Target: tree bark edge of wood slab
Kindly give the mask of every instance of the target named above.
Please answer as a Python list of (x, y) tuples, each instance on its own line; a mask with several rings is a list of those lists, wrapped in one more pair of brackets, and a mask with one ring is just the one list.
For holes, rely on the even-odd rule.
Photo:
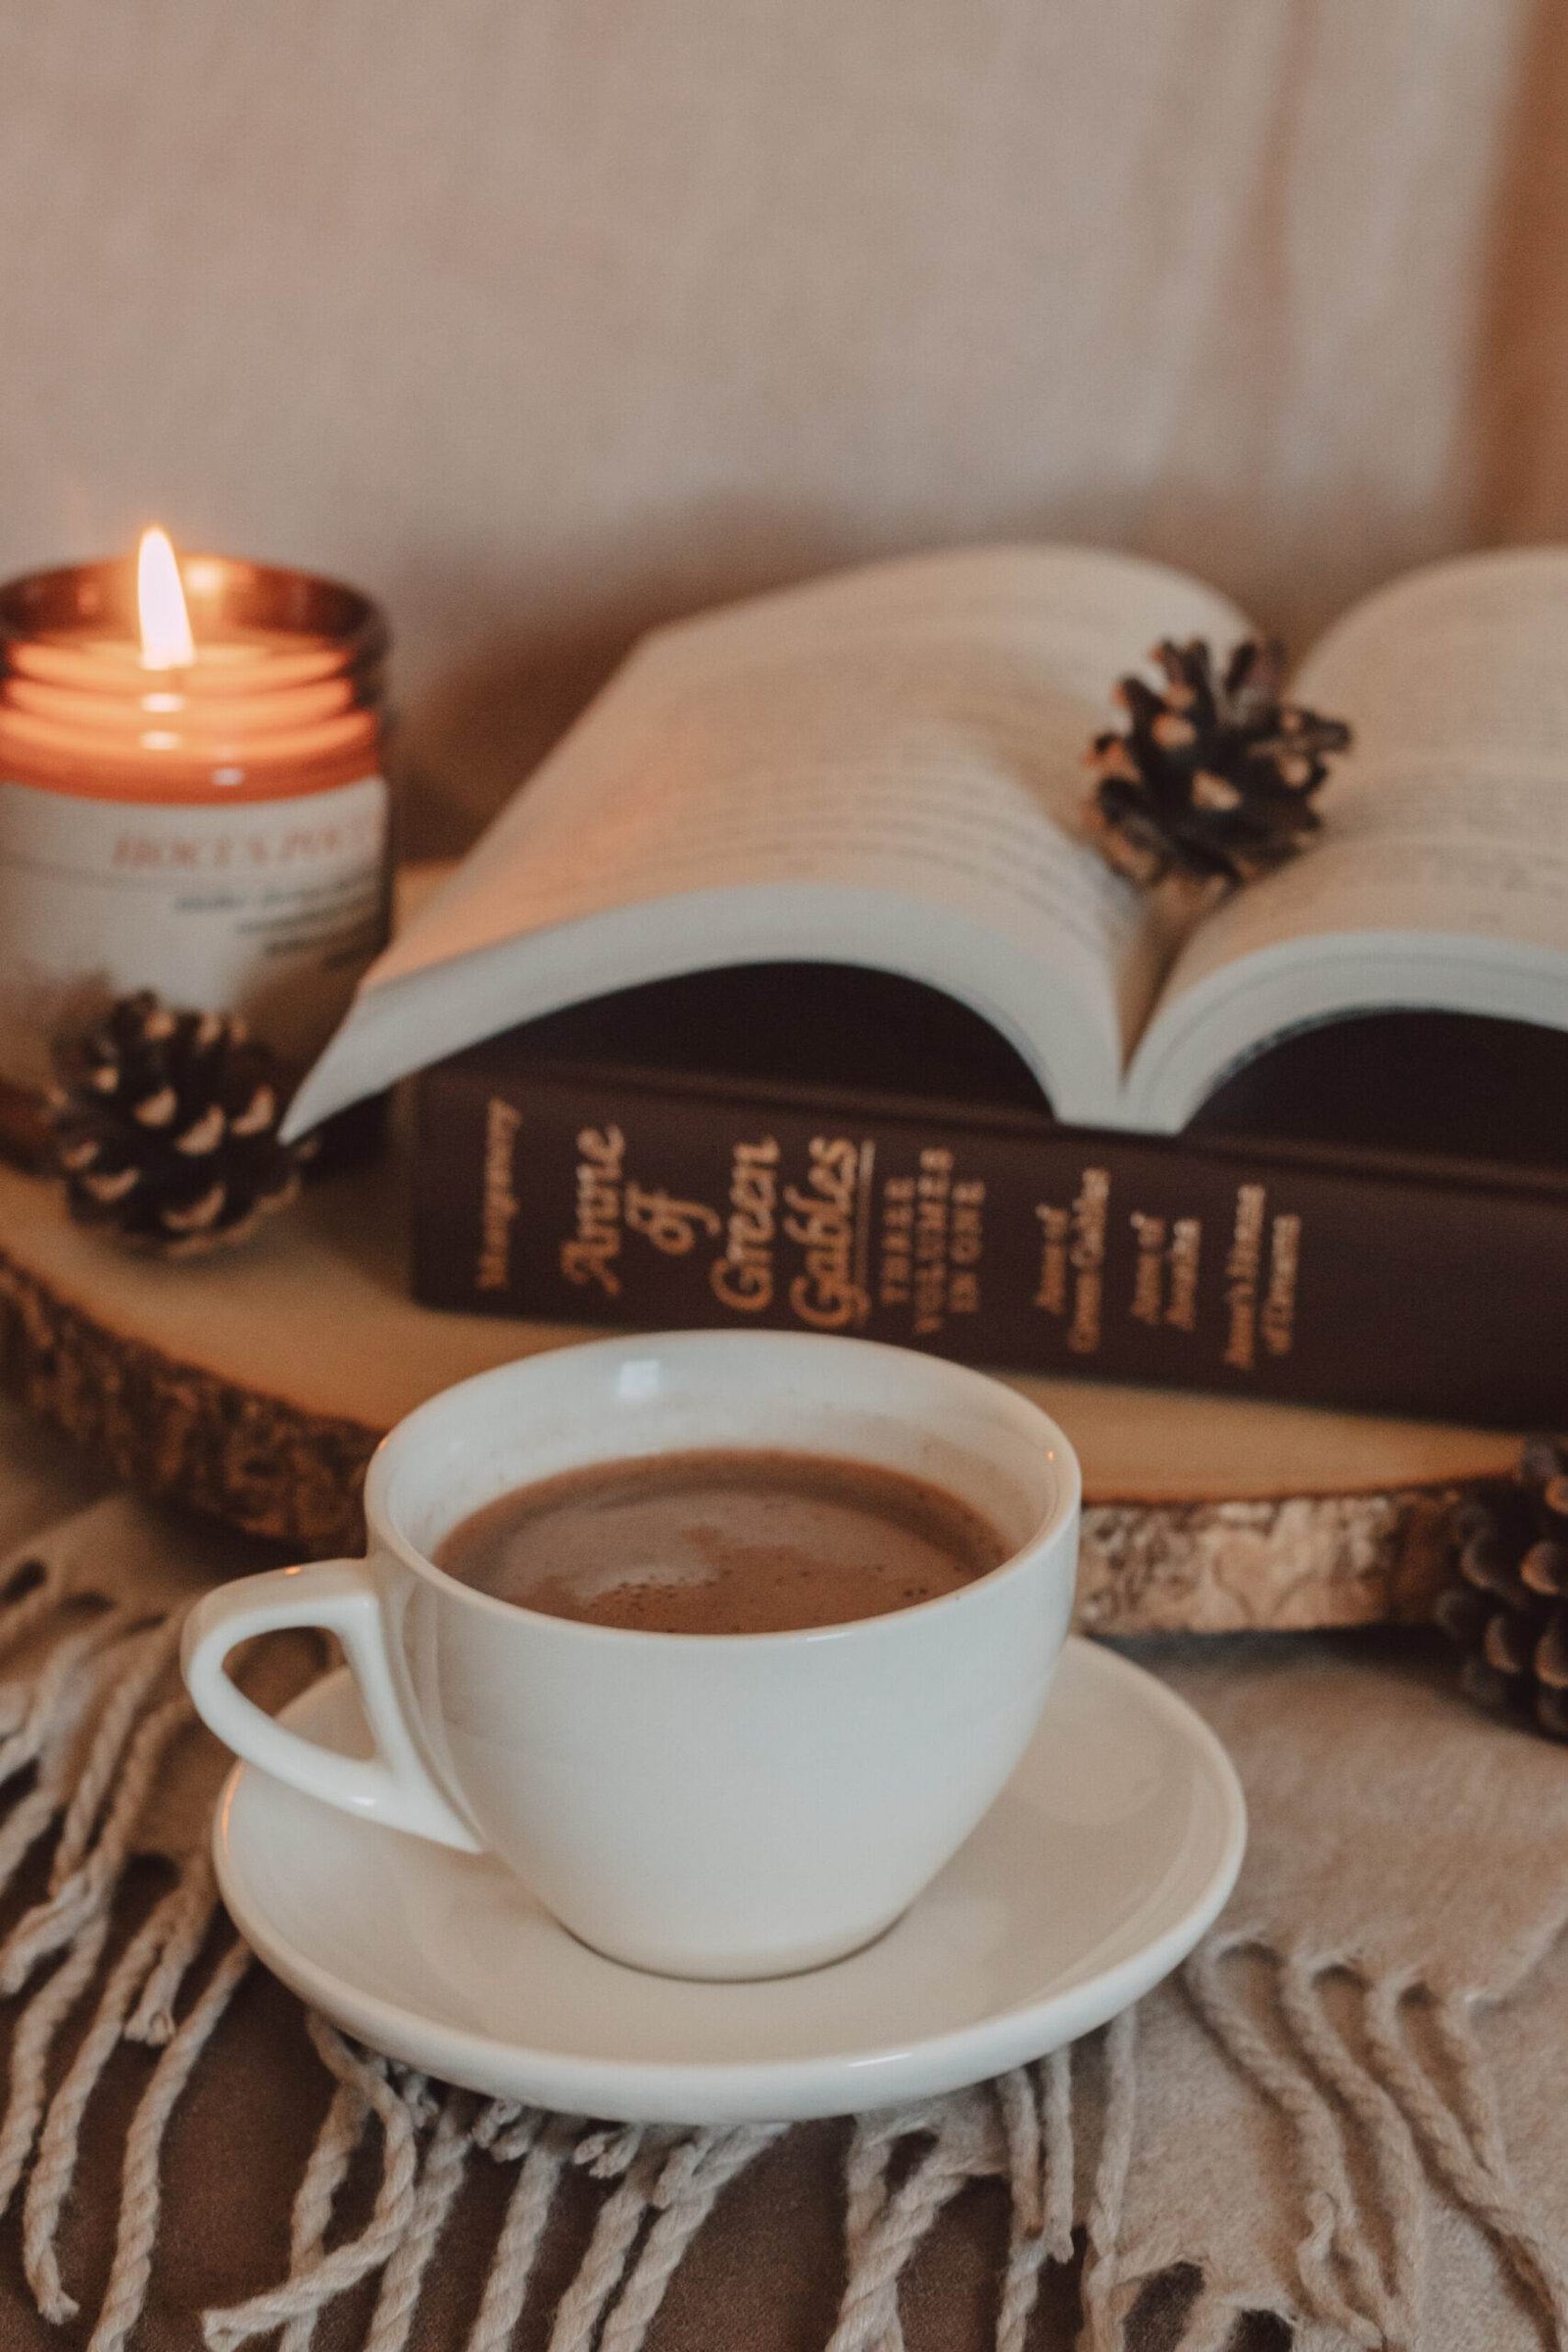
[[(0, 1250), (0, 1358), (7, 1384), (86, 1451), (138, 1490), (317, 1557), (355, 1550), (363, 1544), (361, 1484), (380, 1430), (255, 1392), (104, 1323)], [(1109, 1634), (1184, 1631), (1295, 1630), (1425, 1620), (1444, 1562), (1450, 1507), (1477, 1483), (1248, 1500), (1091, 1503), (1084, 1513), (1077, 1622), (1087, 1631)]]
[(360, 1547), (364, 1530), (360, 1499), (366, 1466), (381, 1433), (353, 1421), (315, 1415), (284, 1399), (252, 1393), (199, 1365), (178, 1361), (153, 1346), (103, 1324), (0, 1251), (0, 1361), (6, 1384), (86, 1452), (139, 1491), (318, 1557)]

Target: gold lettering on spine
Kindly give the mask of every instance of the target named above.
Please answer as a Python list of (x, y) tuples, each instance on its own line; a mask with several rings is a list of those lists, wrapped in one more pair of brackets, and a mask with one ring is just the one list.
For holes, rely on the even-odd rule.
[(864, 1288), (857, 1279), (857, 1209), (860, 1153), (850, 1138), (812, 1138), (807, 1187), (786, 1186), (784, 1234), (805, 1250), (805, 1267), (790, 1285), (790, 1303), (796, 1315), (813, 1329), (835, 1331), (864, 1319), (868, 1303)]
[(913, 1250), (913, 1328), (917, 1337), (933, 1337), (941, 1331), (944, 1322), (954, 1154), (945, 1147), (931, 1147), (921, 1150), (917, 1179)]
[(618, 1298), (622, 1285), (613, 1264), (621, 1246), (621, 1186), (626, 1139), (617, 1126), (601, 1129), (583, 1129), (576, 1138), (578, 1156), (575, 1184), (575, 1235), (561, 1246), (560, 1262), (564, 1277), (580, 1288), (594, 1283), (610, 1298)]
[(1201, 1245), (1201, 1220), (1192, 1216), (1175, 1219), (1167, 1255), (1168, 1293), (1164, 1318), (1167, 1325), (1189, 1332), (1196, 1330), (1198, 1291)]
[(950, 1314), (975, 1314), (980, 1310), (980, 1266), (985, 1252), (984, 1216), (987, 1190), (983, 1180), (969, 1177), (953, 1185), (949, 1259), (948, 1307)]
[(889, 1177), (883, 1189), (880, 1268), (878, 1280), (878, 1303), (886, 1310), (907, 1305), (911, 1297), (915, 1209), (915, 1179), (911, 1176)]
[(1107, 1170), (1091, 1166), (1084, 1170), (1071, 1209), (1071, 1241), (1068, 1255), (1073, 1276), (1072, 1314), (1066, 1345), (1074, 1353), (1087, 1354), (1097, 1351), (1102, 1340), (1103, 1301), (1103, 1269), (1110, 1182)]
[(1067, 1207), (1038, 1202), (1034, 1212), (1041, 1228), (1041, 1259), (1039, 1279), (1032, 1303), (1044, 1311), (1059, 1317), (1065, 1312), (1068, 1298), (1068, 1250), (1071, 1233), (1071, 1215)]
[(650, 1192), (634, 1182), (627, 1184), (624, 1197), (624, 1226), (648, 1240), (660, 1253), (674, 1256), (690, 1254), (700, 1233), (716, 1236), (723, 1223), (715, 1211), (703, 1202), (675, 1199), (663, 1191)]
[(1272, 1355), (1288, 1354), (1294, 1343), (1301, 1221), (1298, 1213), (1276, 1215), (1272, 1220), (1269, 1277), (1261, 1317), (1264, 1346)]
[(481, 1207), (481, 1245), (475, 1274), (475, 1288), (482, 1292), (505, 1291), (510, 1284), (512, 1232), (520, 1209), (513, 1182), (514, 1139), (521, 1124), (521, 1113), (502, 1097), (490, 1097), (486, 1110)]
[(738, 1142), (732, 1154), (725, 1251), (710, 1268), (710, 1284), (718, 1302), (741, 1313), (760, 1313), (768, 1307), (774, 1295), (773, 1245), (776, 1229), (777, 1168), (781, 1150), (775, 1138), (767, 1137), (755, 1142)]
[(1261, 1261), (1266, 1191), (1261, 1184), (1245, 1184), (1238, 1189), (1232, 1239), (1225, 1269), (1227, 1333), (1224, 1360), (1229, 1367), (1244, 1370), (1254, 1369), (1256, 1353), (1258, 1282)]
[(1148, 1325), (1156, 1326), (1163, 1320), (1164, 1254), (1167, 1229), (1165, 1219), (1135, 1210), (1129, 1218), (1137, 1250), (1131, 1311), (1133, 1318)]

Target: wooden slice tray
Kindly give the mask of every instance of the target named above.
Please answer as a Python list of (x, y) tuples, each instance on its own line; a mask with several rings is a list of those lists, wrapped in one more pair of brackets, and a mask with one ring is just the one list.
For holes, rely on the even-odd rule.
[[(316, 1555), (357, 1547), (363, 1466), (379, 1436), (416, 1402), (466, 1374), (583, 1336), (573, 1329), (437, 1312), (412, 1304), (404, 1292), (402, 1185), (393, 1161), (318, 1185), (300, 1208), (243, 1251), (176, 1268), (129, 1256), (69, 1223), (51, 1185), (0, 1167), (0, 1344), (8, 1382), (128, 1481)], [(1443, 1516), (1455, 1492), (1507, 1470), (1517, 1447), (1509, 1435), (1057, 1380), (1016, 1381), (1063, 1423), (1081, 1452), (1088, 1494), (1079, 1616), (1098, 1631), (1351, 1625), (1425, 1614), (1438, 1563)]]

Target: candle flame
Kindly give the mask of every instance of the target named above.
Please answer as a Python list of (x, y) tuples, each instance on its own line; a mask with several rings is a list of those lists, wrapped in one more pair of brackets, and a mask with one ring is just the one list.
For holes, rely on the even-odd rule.
[(195, 651), (176, 559), (167, 533), (156, 526), (143, 531), (138, 548), (137, 580), (142, 665), (150, 669), (162, 670), (186, 666), (194, 661)]

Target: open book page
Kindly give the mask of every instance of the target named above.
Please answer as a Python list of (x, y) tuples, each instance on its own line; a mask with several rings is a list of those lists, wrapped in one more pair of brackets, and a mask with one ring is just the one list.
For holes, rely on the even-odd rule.
[(1181, 1126), (1230, 1067), (1289, 1028), (1367, 1009), (1423, 1007), (1568, 1025), (1568, 552), (1542, 548), (1461, 559), (1399, 581), (1341, 620), (1302, 667), (1294, 689), (1301, 702), (1351, 721), (1355, 740), (1318, 798), (1326, 829), (1293, 863), (1232, 895), (1196, 929), (1177, 959), (1135, 1062), (1125, 1108), (1143, 1124)]
[(295, 1106), (296, 1129), (411, 1067), (585, 996), (708, 965), (791, 957), (880, 964), (948, 990), (992, 1020), (1028, 1060), (1059, 1110), (1078, 1119), (1104, 1115), (1157, 985), (1166, 946), (1151, 908), (1077, 834), (1085, 743), (1105, 717), (1109, 684), (1162, 633), (1236, 636), (1246, 625), (1224, 599), (1174, 572), (1128, 558), (1070, 549), (1000, 549), (901, 561), (759, 600), (662, 631), (646, 643), (380, 964)]

